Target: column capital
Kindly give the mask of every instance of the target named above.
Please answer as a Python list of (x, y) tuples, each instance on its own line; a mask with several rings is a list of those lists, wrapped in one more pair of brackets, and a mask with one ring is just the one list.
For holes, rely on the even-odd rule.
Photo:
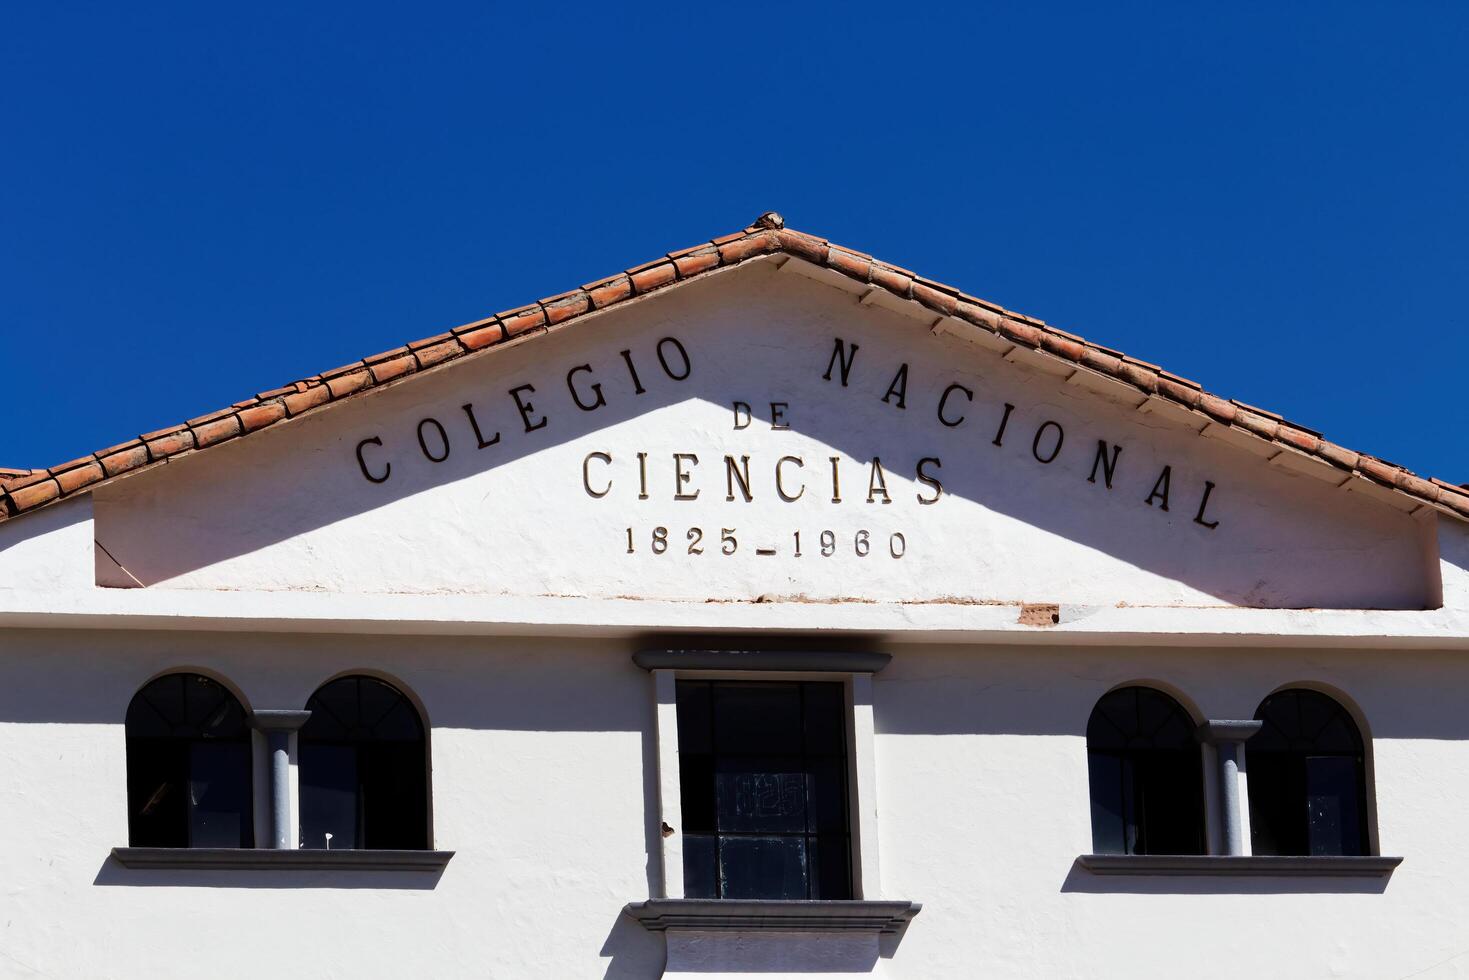
[(264, 732), (289, 732), (299, 730), (311, 716), (310, 710), (270, 709), (262, 709), (252, 712), (250, 722), (253, 727)]
[(1203, 742), (1216, 745), (1222, 743), (1241, 743), (1246, 741), (1258, 732), (1263, 727), (1263, 722), (1258, 720), (1222, 720), (1210, 719), (1199, 725), (1196, 731), (1197, 738)]

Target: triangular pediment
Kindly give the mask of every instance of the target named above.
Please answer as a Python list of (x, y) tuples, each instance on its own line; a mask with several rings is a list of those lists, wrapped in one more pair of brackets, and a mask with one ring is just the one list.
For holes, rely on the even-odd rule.
[(869, 286), (858, 288), (803, 258), (777, 255), (692, 281), (573, 325), (376, 385), (374, 391), (94, 490), (99, 584), (121, 587), (555, 596), (728, 602), (969, 604), (1022, 603), (1420, 608), (1434, 603), (1422, 526), (1396, 491), (1348, 492), (1322, 462), (1155, 395)]

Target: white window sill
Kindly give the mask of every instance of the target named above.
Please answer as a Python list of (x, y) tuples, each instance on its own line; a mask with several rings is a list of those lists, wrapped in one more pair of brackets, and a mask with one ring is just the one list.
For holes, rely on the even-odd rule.
[(693, 899), (651, 899), (628, 904), (623, 911), (650, 931), (664, 931), (671, 928), (704, 931), (735, 931), (870, 932), (876, 934), (897, 933), (922, 909), (920, 904), (907, 901), (868, 901)]
[(1095, 875), (1174, 876), (1331, 877), (1388, 877), (1402, 861), (1402, 857), (1366, 856), (1230, 856), (1089, 854), (1077, 857), (1076, 864)]
[(237, 870), (342, 870), (432, 872), (442, 871), (456, 852), (428, 850), (293, 850), (279, 849), (114, 847), (111, 854), (119, 864), (132, 869)]

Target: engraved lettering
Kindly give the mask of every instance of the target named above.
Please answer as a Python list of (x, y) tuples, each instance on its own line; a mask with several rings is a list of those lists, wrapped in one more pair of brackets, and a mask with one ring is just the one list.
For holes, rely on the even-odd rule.
[(590, 482), (589, 465), (592, 460), (596, 459), (608, 465), (612, 464), (612, 456), (606, 452), (595, 451), (587, 454), (583, 462), (583, 476), (584, 488), (589, 495), (595, 498), (603, 498), (610, 492), (612, 485), (611, 477), (607, 478), (606, 486), (600, 491), (594, 490)]
[(691, 493), (687, 493), (683, 490), (693, 475), (684, 470), (684, 463), (688, 462), (692, 465), (698, 465), (698, 458), (696, 454), (688, 453), (674, 453), (673, 457), (675, 465), (675, 492), (674, 499), (680, 501), (689, 501), (697, 499), (700, 491), (695, 488)]
[(469, 420), (477, 442), (477, 449), (483, 449), (495, 445), (500, 441), (500, 432), (496, 431), (492, 439), (485, 440), (483, 436), (474, 413), (472, 403), (466, 403), (462, 407)]
[(794, 495), (787, 492), (783, 481), (782, 466), (787, 463), (793, 463), (799, 468), (804, 468), (804, 463), (801, 458), (793, 456), (783, 456), (777, 461), (775, 469), (775, 477), (777, 492), (782, 501), (791, 502), (799, 500), (804, 493), (805, 487), (804, 481)]
[[(1033, 440), (1032, 452), (1034, 457), (1042, 463), (1048, 464), (1056, 458), (1060, 451), (1064, 440), (1064, 432), (1058, 422), (1048, 420), (1039, 427)], [(1048, 428), (1054, 428), (1056, 434), (1055, 443), (1049, 454), (1043, 456), (1040, 448), (1044, 435)]]
[(898, 370), (882, 400), (885, 403), (890, 403), (890, 399), (896, 396), (896, 407), (900, 409), (906, 409), (906, 392), (908, 381), (909, 364), (904, 362)]
[(533, 403), (523, 400), (521, 396), (522, 392), (533, 394), (536, 390), (532, 384), (524, 384), (511, 389), (509, 393), (515, 402), (527, 433), (545, 427), (548, 421), (544, 416), (539, 421), (533, 422), (532, 417), (535, 411)]
[(826, 382), (832, 380), (832, 372), (834, 367), (839, 367), (840, 385), (847, 388), (850, 374), (855, 355), (859, 348), (858, 344), (852, 344), (849, 353), (842, 338), (836, 338), (833, 353), (823, 378)]
[(962, 392), (968, 401), (973, 402), (974, 392), (961, 384), (955, 383), (950, 385), (944, 390), (938, 405), (937, 414), (940, 421), (945, 427), (957, 427), (966, 419), (962, 413), (955, 419), (951, 419), (946, 415), (945, 410), (949, 397), (956, 391)]
[(634, 385), (635, 390), (633, 394), (638, 395), (644, 394), (646, 390), (641, 383), (629, 350), (621, 350), (620, 354), (627, 366), (629, 375)]
[(1220, 521), (1206, 521), (1204, 518), (1211, 494), (1215, 487), (1215, 483), (1206, 480), (1204, 492), (1197, 512), (1194, 518), (1194, 522), (1209, 529), (1216, 529)]
[[(687, 352), (681, 343), (674, 337), (665, 337), (658, 342), (656, 350), (659, 361), (666, 375), (672, 380), (679, 381), (687, 379), (691, 373), (691, 363)], [(677, 373), (671, 368), (664, 351), (665, 345), (671, 345), (676, 351), (682, 363), (682, 374)]]
[(1153, 502), (1156, 497), (1161, 500), (1161, 510), (1168, 511), (1168, 504), (1171, 480), (1171, 466), (1164, 466), (1162, 471), (1145, 501), (1149, 506), (1154, 506)]
[(920, 505), (930, 505), (939, 501), (943, 491), (942, 484), (936, 476), (929, 475), (925, 471), (926, 465), (931, 464), (936, 469), (941, 467), (941, 459), (934, 457), (924, 457), (918, 461), (916, 468), (917, 481), (933, 489), (933, 497), (924, 497), (921, 492), (915, 495)]
[(890, 504), (892, 501), (886, 487), (885, 474), (879, 458), (874, 456), (870, 465), (869, 488), (867, 499), (867, 503), (874, 503), (876, 494), (881, 494), (883, 504)]
[(1005, 403), (1004, 408), (1004, 412), (992, 444), (996, 446), (1001, 446), (1004, 434), (1010, 417), (1016, 406), (1009, 403)]
[(607, 404), (600, 382), (591, 384), (591, 389), (595, 394), (595, 399), (590, 405), (583, 401), (573, 381), (574, 376), (580, 372), (592, 373), (592, 368), (588, 363), (571, 368), (566, 377), (567, 386), (577, 407), (584, 411), (592, 411)]
[(752, 502), (749, 475), (749, 464), (750, 458), (747, 454), (740, 457), (740, 463), (738, 467), (732, 455), (725, 454), (724, 458), (727, 483), (727, 501), (731, 502), (735, 500), (735, 486), (737, 482), (746, 502)]
[(391, 474), (391, 463), (385, 463), (381, 476), (373, 476), (364, 457), (364, 448), (368, 445), (375, 445), (381, 447), (383, 444), (381, 438), (375, 436), (360, 441), (356, 448), (356, 457), (364, 477), (370, 482), (378, 484), (386, 482)]
[(1122, 447), (1115, 445), (1111, 447), (1111, 455), (1109, 460), (1108, 453), (1108, 443), (1104, 440), (1098, 440), (1098, 448), (1089, 477), (1088, 482), (1096, 483), (1098, 467), (1102, 468), (1105, 487), (1111, 489), (1116, 466)]
[[(441, 462), (447, 459), (450, 453), (450, 448), (446, 433), (442, 425), (435, 419), (430, 417), (420, 421), (417, 428), (418, 442), (425, 457), (434, 462)], [(430, 450), (425, 437), (425, 427), (430, 425), (436, 430), (442, 451), (441, 455), (434, 455)]]

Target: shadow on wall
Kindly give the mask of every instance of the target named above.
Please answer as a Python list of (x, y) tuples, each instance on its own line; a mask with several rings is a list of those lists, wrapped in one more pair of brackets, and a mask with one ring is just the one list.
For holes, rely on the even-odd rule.
[(629, 917), (619, 912), (599, 952), (600, 957), (610, 959), (603, 980), (658, 980), (663, 974), (665, 966), (665, 943), (663, 935), (650, 932)]
[[(863, 508), (869, 460), (878, 456), (892, 475), (912, 482), (919, 457), (941, 457), (943, 492), (1235, 605), (1356, 607), (1384, 596), (1388, 608), (1420, 608), (1432, 591), (1424, 578), (1420, 536), (1407, 516), (1310, 478), (1286, 475), (1260, 459), (1125, 408), (928, 331), (890, 312), (860, 307), (835, 290), (758, 266), (692, 285), (599, 320), (595, 330), (576, 329), (452, 368), (213, 451), (207, 458), (185, 457), (112, 491), (118, 501), (143, 500), (171, 516), (172, 529), (125, 526), (109, 494), (99, 497), (98, 538), (146, 585), (160, 583), (490, 470), (612, 426), (698, 400), (728, 411), (736, 400), (753, 406), (754, 426), (769, 430), (769, 402), (791, 402), (790, 427), (852, 460), (845, 508)], [(692, 433), (686, 450), (705, 454), (699, 476), (706, 494), (726, 489), (720, 454), (740, 446), (735, 434)], [(1212, 505), (1230, 527), (1217, 532), (1193, 521), (1207, 478), (1221, 485)], [(1094, 474), (1099, 439), (1122, 446), (1113, 489)], [(845, 387), (839, 369), (826, 381), (837, 332), (856, 345)], [(1172, 510), (1145, 504), (1166, 463), (1172, 467)], [(658, 500), (672, 497), (669, 460), (651, 475)], [(761, 472), (759, 492), (773, 500), (772, 456), (751, 463)], [(948, 427), (936, 415), (942, 393), (955, 383), (972, 394), (951, 396)], [(1367, 556), (1372, 554), (1404, 570), (1387, 582)], [(890, 396), (899, 365), (904, 366), (905, 406)], [(733, 304), (746, 327), (732, 332), (725, 321)], [(731, 355), (749, 359), (749, 370), (728, 370)], [(364, 438), (382, 441), (365, 445), (362, 473), (354, 452)], [(824, 472), (809, 459), (813, 488)], [(675, 336), (688, 357), (660, 341)], [(574, 400), (604, 399), (588, 412)], [(114, 568), (107, 584), (130, 584)], [(636, 379), (624, 364), (623, 349), (636, 364)], [(633, 480), (619, 457), (621, 484)], [(566, 373), (585, 363), (589, 369), (569, 380)], [(187, 485), (191, 500), (170, 496)], [(270, 502), (242, 510), (244, 500)]]
[(1073, 863), (1060, 888), (1062, 893), (1156, 895), (1213, 895), (1228, 894), (1251, 895), (1312, 894), (1382, 894), (1387, 890), (1390, 877), (1284, 877), (1160, 875), (1156, 876), (1098, 876)]

